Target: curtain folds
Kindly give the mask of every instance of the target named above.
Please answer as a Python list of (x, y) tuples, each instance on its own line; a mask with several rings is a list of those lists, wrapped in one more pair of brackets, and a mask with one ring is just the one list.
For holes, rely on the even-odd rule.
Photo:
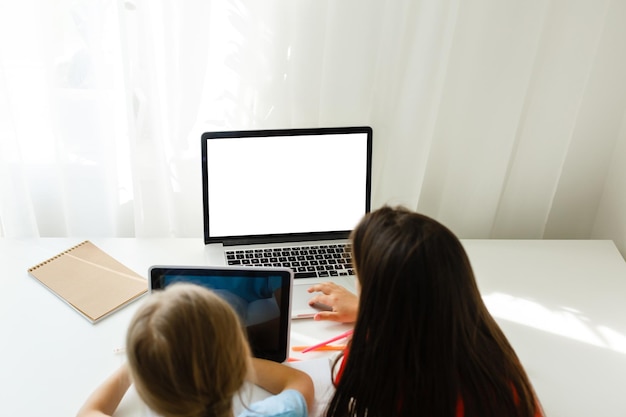
[(618, 0), (537, 1), (457, 0), (346, 1), (158, 0), (27, 0), (0, 5), (0, 232), (4, 236), (162, 236), (195, 237), (202, 236), (200, 134), (208, 130), (359, 125), (372, 125), (374, 132), (373, 206), (402, 204), (441, 220), (462, 238), (612, 238), (626, 255), (626, 84), (623, 80), (626, 69), (626, 3)]

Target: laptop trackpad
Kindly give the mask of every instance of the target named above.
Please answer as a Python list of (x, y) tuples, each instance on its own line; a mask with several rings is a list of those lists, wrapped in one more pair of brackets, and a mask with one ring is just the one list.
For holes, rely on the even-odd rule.
[(293, 286), (291, 313), (291, 319), (303, 319), (312, 318), (318, 311), (331, 311), (332, 307), (319, 303), (313, 306), (309, 306), (309, 300), (315, 295), (308, 292), (307, 290), (310, 286), (310, 284), (297, 284)]

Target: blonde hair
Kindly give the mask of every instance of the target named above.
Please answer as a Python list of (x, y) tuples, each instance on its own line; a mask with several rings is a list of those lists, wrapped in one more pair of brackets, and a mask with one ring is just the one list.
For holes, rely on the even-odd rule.
[(126, 343), (129, 369), (138, 394), (149, 408), (165, 417), (218, 417), (231, 415), (232, 399), (243, 384), (250, 368), (250, 351), (239, 319), (229, 304), (207, 289), (196, 285), (176, 283), (165, 290), (151, 294), (134, 316), (127, 333)]

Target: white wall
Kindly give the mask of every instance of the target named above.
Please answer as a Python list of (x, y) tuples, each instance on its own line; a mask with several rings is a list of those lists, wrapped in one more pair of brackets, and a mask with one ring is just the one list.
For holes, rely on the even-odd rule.
[(592, 233), (592, 238), (607, 239), (612, 239), (622, 254), (626, 259), (626, 112), (623, 117), (623, 122), (618, 141), (613, 152), (613, 158), (609, 168)]

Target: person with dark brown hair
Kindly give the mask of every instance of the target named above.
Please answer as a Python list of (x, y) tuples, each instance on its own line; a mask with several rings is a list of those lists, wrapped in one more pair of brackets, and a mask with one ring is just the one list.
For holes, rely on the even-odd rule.
[(316, 320), (355, 321), (354, 333), (341, 363), (336, 383), (336, 391), (326, 411), (328, 417), (360, 416), (375, 417), (409, 416), (414, 417), (543, 417), (540, 404), (527, 375), (514, 350), (486, 307), (479, 292), (470, 262), (460, 241), (449, 229), (429, 217), (401, 208), (384, 207), (366, 215), (351, 234), (352, 254), (360, 292), (358, 297), (332, 282), (312, 286), (309, 292), (316, 293), (310, 303), (320, 302), (332, 306), (334, 311), (318, 313)]

